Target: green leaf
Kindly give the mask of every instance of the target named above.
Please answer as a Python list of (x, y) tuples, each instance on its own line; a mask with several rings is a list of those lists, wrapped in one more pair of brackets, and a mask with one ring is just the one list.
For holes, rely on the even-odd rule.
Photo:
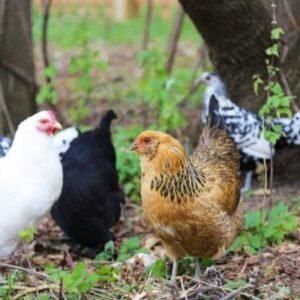
[(224, 287), (231, 290), (235, 290), (246, 285), (246, 281), (244, 280), (237, 280), (233, 281), (229, 280), (225, 285)]
[(266, 49), (266, 54), (270, 56), (275, 56), (279, 57), (279, 52), (278, 45), (275, 44), (270, 47)]
[(34, 226), (29, 226), (29, 227), (23, 230), (19, 233), (19, 236), (23, 241), (28, 243), (32, 241), (34, 237), (34, 236), (37, 232)]
[(256, 75), (254, 76), (253, 77), (254, 81), (253, 85), (254, 83), (254, 91), (256, 95), (258, 95), (258, 91), (259, 87), (260, 86), (264, 83), (263, 80), (258, 76), (260, 75)]
[(253, 248), (257, 250), (261, 248), (264, 244), (264, 240), (263, 237), (256, 234), (255, 234), (251, 236), (250, 235), (249, 241), (249, 245)]
[(262, 213), (258, 211), (252, 211), (248, 212), (247, 212), (245, 217), (246, 221), (246, 228), (254, 228), (261, 224), (262, 217)]
[(52, 79), (53, 79), (57, 76), (58, 72), (54, 65), (50, 65), (50, 66), (44, 69), (43, 68), (42, 74), (43, 72), (44, 77), (48, 77)]
[(271, 32), (271, 38), (275, 40), (278, 40), (281, 36), (282, 35), (284, 34), (284, 30), (280, 27), (275, 27), (277, 28), (273, 28)]
[(128, 239), (124, 242), (121, 245), (119, 251), (118, 260), (120, 261), (124, 261), (128, 259), (138, 252), (139, 249), (140, 251), (140, 238), (137, 236), (135, 236)]
[(99, 281), (108, 282), (112, 283), (113, 282), (117, 282), (118, 280), (118, 272), (115, 267), (114, 269), (113, 267), (108, 265), (103, 265), (105, 266), (101, 266), (97, 271), (97, 273)]
[(148, 272), (152, 274), (151, 275), (155, 278), (166, 278), (167, 273), (166, 269), (166, 265), (164, 260), (161, 259), (156, 261), (151, 265), (146, 268), (147, 273)]
[(101, 253), (97, 255), (96, 260), (99, 261), (107, 261), (112, 259), (114, 255), (115, 251), (114, 245), (113, 241), (110, 241), (106, 243), (104, 247), (104, 251)]

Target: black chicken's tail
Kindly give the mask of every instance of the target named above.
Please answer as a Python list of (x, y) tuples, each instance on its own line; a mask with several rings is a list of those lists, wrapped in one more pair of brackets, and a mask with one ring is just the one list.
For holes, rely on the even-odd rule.
[(116, 113), (112, 110), (108, 110), (102, 118), (100, 122), (100, 127), (106, 126), (110, 127), (110, 125), (112, 121), (112, 120), (117, 119), (117, 117)]
[(117, 117), (116, 113), (112, 110), (108, 110), (102, 117), (98, 126), (98, 127), (96, 128), (102, 132), (110, 132), (110, 127), (112, 120), (117, 119)]
[(207, 126), (208, 128), (217, 127), (217, 128), (225, 130), (225, 124), (224, 120), (219, 111), (219, 102), (215, 96), (214, 94), (213, 94), (210, 99), (209, 104), (209, 111), (208, 115)]

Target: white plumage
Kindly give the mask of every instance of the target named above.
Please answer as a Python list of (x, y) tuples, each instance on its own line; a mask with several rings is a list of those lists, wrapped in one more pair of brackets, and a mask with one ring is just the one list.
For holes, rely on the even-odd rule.
[(57, 151), (60, 156), (62, 156), (69, 148), (73, 140), (77, 138), (79, 136), (80, 132), (80, 131), (78, 128), (74, 127), (70, 127), (61, 131), (54, 136), (54, 144)]
[[(64, 156), (63, 155), (69, 148), (74, 139), (76, 139), (81, 133), (79, 129), (75, 127), (69, 127), (59, 132), (55, 135), (53, 137), (54, 142), (54, 146), (56, 150), (60, 157)], [(6, 155), (11, 147), (12, 141), (10, 138), (0, 136), (0, 158)]]
[[(61, 192), (63, 175), (62, 168), (58, 155), (53, 143), (53, 139), (52, 135), (60, 125), (56, 120), (52, 112), (43, 111), (32, 116), (21, 122), (18, 128), (11, 148), (7, 155), (0, 160), (0, 259), (9, 255), (17, 248), (19, 241), (19, 232), (31, 226), (35, 226), (58, 198)], [(29, 147), (29, 145), (34, 145), (34, 147)]]

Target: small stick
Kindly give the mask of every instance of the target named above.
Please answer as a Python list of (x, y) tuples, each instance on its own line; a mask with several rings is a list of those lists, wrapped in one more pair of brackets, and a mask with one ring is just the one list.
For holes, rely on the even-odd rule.
[(5, 268), (15, 269), (21, 271), (22, 271), (34, 276), (39, 277), (42, 279), (47, 280), (49, 282), (53, 282), (49, 277), (32, 269), (33, 270), (27, 269), (22, 267), (9, 264), (0, 262), (0, 267)]
[(49, 284), (51, 285), (42, 285), (37, 287), (29, 288), (24, 289), (24, 290), (13, 297), (10, 299), (15, 300), (22, 298), (23, 298), (24, 295), (30, 294), (32, 293), (41, 291), (46, 290), (57, 289), (57, 285), (53, 284)]

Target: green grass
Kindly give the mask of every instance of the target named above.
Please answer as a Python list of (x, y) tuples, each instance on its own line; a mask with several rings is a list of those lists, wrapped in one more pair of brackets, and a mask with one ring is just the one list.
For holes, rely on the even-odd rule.
[[(63, 49), (71, 49), (80, 46), (83, 36), (89, 42), (105, 42), (113, 45), (132, 44), (141, 44), (144, 27), (145, 13), (145, 7), (142, 8), (140, 16), (125, 22), (116, 22), (110, 17), (106, 15), (105, 8), (100, 5), (96, 10), (87, 4), (83, 9), (73, 4), (73, 7), (67, 11), (56, 6), (51, 12), (48, 28), (48, 36), (50, 43)], [(151, 27), (150, 38), (151, 42), (165, 47), (168, 39), (172, 24), (175, 11), (173, 11), (171, 18), (166, 19), (161, 17), (160, 7), (156, 7), (153, 14), (153, 21)], [(181, 37), (181, 41), (185, 41), (191, 43), (200, 43), (200, 37), (189, 18), (186, 17), (183, 28)], [(43, 18), (41, 10), (37, 6), (33, 6), (33, 33), (34, 41), (39, 43), (41, 39), (42, 18)]]

